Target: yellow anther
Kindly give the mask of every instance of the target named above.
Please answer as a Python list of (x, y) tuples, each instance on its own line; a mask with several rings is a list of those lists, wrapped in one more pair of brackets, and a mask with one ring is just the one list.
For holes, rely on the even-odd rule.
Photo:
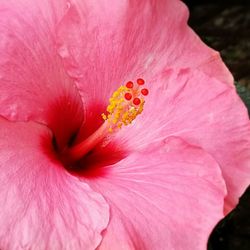
[(107, 117), (103, 112), (102, 117), (104, 120), (107, 120)]
[(116, 128), (120, 128), (124, 125), (128, 125), (132, 123), (138, 115), (142, 113), (145, 101), (144, 100), (144, 95), (139, 85), (134, 89), (130, 81), (130, 85), (120, 86), (112, 95), (109, 99), (109, 104), (106, 110), (107, 114), (102, 114), (103, 119), (108, 122), (109, 126), (109, 132), (113, 132)]

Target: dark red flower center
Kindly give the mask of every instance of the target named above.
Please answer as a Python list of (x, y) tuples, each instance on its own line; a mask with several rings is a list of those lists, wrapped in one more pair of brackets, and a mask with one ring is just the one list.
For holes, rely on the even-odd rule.
[[(113, 164), (122, 159), (127, 153), (118, 142), (113, 139), (115, 134), (124, 126), (128, 125), (143, 111), (144, 101), (145, 103), (143, 96), (148, 95), (148, 90), (140, 87), (144, 84), (144, 79), (138, 79), (136, 84), (130, 81), (124, 86), (119, 87), (113, 94), (105, 113), (101, 113), (100, 110), (104, 110), (102, 105), (93, 105), (91, 109), (93, 116), (83, 123), (76, 122), (77, 126), (73, 124), (74, 119), (71, 120), (72, 123), (61, 123), (62, 119), (61, 116), (64, 115), (68, 118), (72, 118), (71, 111), (61, 107), (61, 114), (58, 113), (58, 108), (53, 110), (55, 110), (53, 118), (52, 129), (54, 133), (53, 146), (56, 156), (63, 164), (68, 171), (75, 175), (81, 175), (91, 177), (96, 177), (105, 174), (105, 166)], [(63, 132), (63, 127), (64, 127), (65, 134)]]

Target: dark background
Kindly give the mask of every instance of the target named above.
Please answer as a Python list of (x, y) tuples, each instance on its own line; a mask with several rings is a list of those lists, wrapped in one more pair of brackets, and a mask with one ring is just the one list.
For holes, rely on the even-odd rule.
[[(250, 0), (202, 0), (184, 0), (190, 10), (190, 15), (189, 24), (199, 35), (206, 44), (220, 52), (223, 59), (226, 64), (235, 77), (235, 82), (238, 93), (248, 108), (250, 115)], [(250, 250), (250, 186), (241, 198), (237, 207), (216, 226), (211, 235), (208, 244), (208, 250)]]
[(198, 33), (205, 43), (221, 52), (222, 57), (233, 74), (236, 80), (242, 84), (250, 87), (250, 1), (244, 0), (215, 0), (217, 1), (211, 0), (210, 1), (204, 0), (183, 0), (189, 6), (190, 12), (190, 18), (189, 23), (192, 28)]

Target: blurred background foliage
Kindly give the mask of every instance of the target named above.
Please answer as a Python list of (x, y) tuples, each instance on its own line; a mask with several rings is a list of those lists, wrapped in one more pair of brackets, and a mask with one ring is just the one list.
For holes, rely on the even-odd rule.
[(250, 40), (250, 0), (183, 0), (188, 6), (190, 10), (190, 16), (189, 23), (192, 28), (197, 32), (204, 42), (221, 53), (221, 55), (226, 64), (234, 76), (237, 83), (237, 89), (250, 110)]
[[(236, 88), (239, 94), (246, 105), (250, 115), (250, 0), (183, 0), (188, 6), (190, 10), (190, 15), (189, 24), (199, 35), (206, 44), (220, 52), (224, 61), (234, 76)], [(250, 250), (250, 186), (240, 198), (238, 206), (235, 209), (216, 225), (210, 237), (208, 244), (208, 250)]]

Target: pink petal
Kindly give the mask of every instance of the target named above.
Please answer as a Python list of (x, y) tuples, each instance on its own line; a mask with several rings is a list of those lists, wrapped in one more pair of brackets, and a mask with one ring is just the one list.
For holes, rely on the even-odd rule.
[(137, 118), (133, 125), (123, 129), (117, 135), (117, 142), (123, 144), (125, 149), (138, 150), (146, 147), (154, 141), (162, 140), (168, 136), (177, 136), (183, 138), (191, 144), (199, 146), (211, 154), (219, 164), (226, 182), (228, 193), (226, 200), (226, 210), (229, 210), (237, 204), (238, 199), (250, 182), (250, 124), (246, 108), (236, 93), (235, 88), (220, 82), (199, 71), (191, 69), (173, 70), (169, 69), (164, 72), (157, 78), (151, 80), (149, 84), (150, 95), (146, 99), (145, 108), (142, 115)]
[(169, 139), (156, 144), (146, 151), (132, 154), (120, 162), (112, 166), (108, 167), (106, 176), (93, 180), (87, 180), (92, 188), (102, 194), (110, 205), (111, 209), (111, 219), (108, 227), (104, 234), (104, 238), (99, 249), (122, 249), (126, 250), (139, 249), (181, 249), (194, 250), (206, 249), (207, 239), (212, 229), (217, 222), (223, 215), (223, 200), (225, 193), (225, 186), (218, 164), (206, 153), (202, 149), (188, 145), (183, 141), (177, 138), (169, 138)]
[(173, 0), (117, 1), (111, 4), (109, 0), (89, 0), (85, 1), (77, 0), (70, 0), (70, 6), (58, 29), (59, 48), (59, 52), (64, 61), (69, 74), (77, 80), (78, 87), (84, 97), (84, 101), (88, 104), (93, 98), (97, 102), (108, 101), (108, 99), (117, 86), (122, 84), (126, 81), (141, 76), (148, 78), (166, 67), (186, 67), (197, 68), (226, 82), (232, 83), (232, 77), (222, 62), (218, 53), (205, 45), (200, 40), (187, 25), (188, 12), (187, 9), (181, 1)]
[(58, 140), (58, 144), (64, 144), (80, 126), (83, 119), (83, 110), (80, 96), (73, 82), (68, 76), (64, 70), (61, 60), (57, 54), (55, 43), (55, 27), (66, 10), (66, 1), (60, 0), (46, 0), (42, 1), (24, 0), (9, 0), (0, 2), (0, 110), (0, 115), (12, 120), (35, 120), (49, 125)]
[(0, 181), (1, 185), (0, 194), (0, 223), (1, 227), (0, 234), (0, 249), (30, 249), (34, 250), (45, 249), (52, 250), (72, 249), (76, 250), (89, 249), (94, 249), (100, 242), (102, 238), (100, 233), (106, 228), (109, 218), (109, 209), (106, 203), (102, 197), (91, 189), (87, 184), (82, 182), (67, 173), (54, 156), (51, 145), (51, 134), (47, 128), (34, 123), (13, 123), (0, 118)]

